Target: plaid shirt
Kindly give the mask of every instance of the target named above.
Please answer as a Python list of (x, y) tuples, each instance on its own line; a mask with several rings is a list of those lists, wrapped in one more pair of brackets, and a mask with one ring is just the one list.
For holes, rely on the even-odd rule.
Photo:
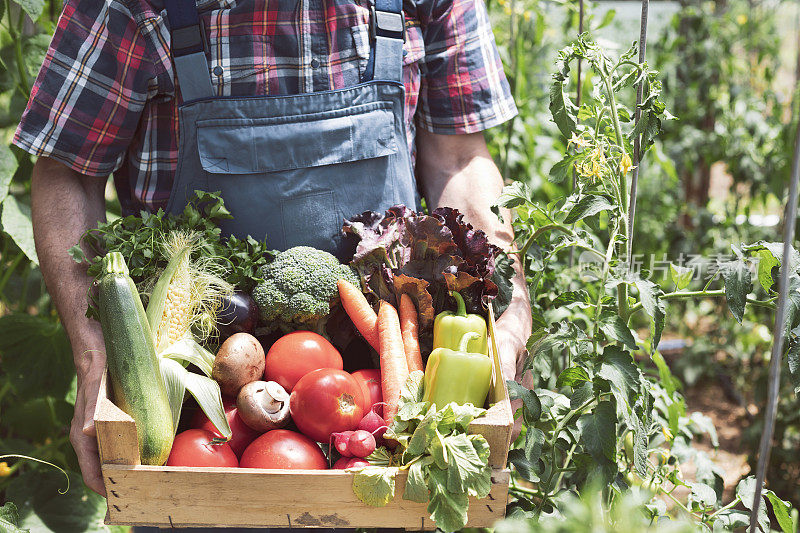
[[(124, 212), (165, 207), (178, 161), (178, 104), (180, 99), (171, 62), (170, 39), (162, 0), (67, 0), (13, 143), (36, 156), (49, 156), (88, 176), (107, 177), (112, 171)], [(216, 94), (237, 96), (294, 94), (341, 88), (359, 83), (370, 53), (368, 0), (199, 0), (198, 7), (207, 32), (209, 71)], [(405, 0), (407, 38), (404, 47), (405, 108), (409, 141), (413, 151), (416, 126), (438, 134), (475, 133), (508, 120), (516, 113), (494, 40), (483, 0)]]

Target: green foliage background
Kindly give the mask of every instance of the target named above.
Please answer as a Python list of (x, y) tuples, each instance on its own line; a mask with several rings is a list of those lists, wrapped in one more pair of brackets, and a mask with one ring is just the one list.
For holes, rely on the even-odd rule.
[[(665, 122), (664, 132), (642, 164), (638, 213), (633, 238), (638, 253), (674, 258), (682, 254), (731, 254), (728, 244), (780, 240), (778, 226), (752, 224), (753, 215), (781, 215), (800, 100), (792, 90), (798, 80), (794, 71), (796, 40), (777, 39), (795, 5), (788, 2), (730, 0), (726, 2), (678, 2), (651, 20), (648, 60), (663, 82), (661, 97), (677, 120)], [(60, 13), (59, 0), (0, 0), (0, 341), (0, 454), (25, 454), (58, 464), (69, 472), (70, 491), (60, 496), (67, 482), (62, 474), (43, 465), (8, 458), (8, 470), (0, 466), (0, 501), (15, 502), (21, 527), (37, 531), (103, 531), (104, 501), (83, 487), (68, 436), (75, 394), (75, 376), (70, 349), (38, 270), (30, 221), (30, 178), (33, 159), (9, 144)], [(571, 180), (553, 181), (550, 170), (568, 150), (567, 139), (551, 119), (550, 90), (558, 51), (578, 36), (578, 3), (573, 0), (487, 0), (501, 54), (521, 114), (516, 119), (487, 133), (490, 149), (508, 183), (525, 184), (530, 203), (545, 206), (573, 192)], [(706, 377), (728, 376), (745, 402), (763, 409), (770, 342), (763, 328), (771, 323), (771, 311), (749, 305), (737, 321), (722, 300), (673, 302), (664, 331), (690, 340), (673, 372), (687, 384)], [(792, 385), (786, 372), (776, 438), (768, 479), (772, 490), (800, 505), (800, 463), (795, 455), (800, 443), (800, 418)], [(583, 29), (614, 54), (620, 54), (638, 35), (638, 17), (617, 15), (607, 4), (587, 2)], [(588, 496), (578, 505), (573, 489), (555, 497), (573, 509), (561, 528), (562, 517), (545, 509), (531, 530), (551, 531), (589, 520), (607, 525), (615, 520), (595, 509), (602, 503)], [(533, 302), (554, 301), (560, 294), (579, 289), (568, 275), (549, 274), (536, 280), (537, 248), (532, 246), (527, 257), (530, 279), (537, 287)], [(601, 81), (583, 62), (581, 100), (587, 102), (597, 97)], [(557, 390), (562, 367), (540, 364), (536, 386)], [(711, 173), (722, 167), (734, 183), (728, 194), (710, 194)], [(753, 467), (762, 418), (757, 413), (744, 433)], [(680, 382), (672, 377), (664, 393), (671, 402), (682, 403)], [(626, 498), (610, 516), (618, 516), (622, 532), (630, 503)], [(573, 100), (578, 92), (574, 74), (565, 81), (565, 94)], [(556, 318), (582, 320), (574, 308)], [(625, 436), (611, 433), (615, 454)], [(701, 326), (685, 316), (713, 316)], [(650, 321), (639, 320), (631, 325), (648, 330)], [(111, 195), (108, 203), (111, 216), (117, 207)], [(567, 254), (557, 259), (567, 272)], [(625, 99), (632, 109), (632, 91), (628, 89)], [(651, 367), (645, 371), (656, 375), (664, 369)], [(577, 334), (572, 330), (565, 334), (576, 342)], [(602, 407), (591, 416), (604, 417)], [(604, 220), (591, 230), (605, 229)], [(509, 523), (503, 529), (521, 528)]]

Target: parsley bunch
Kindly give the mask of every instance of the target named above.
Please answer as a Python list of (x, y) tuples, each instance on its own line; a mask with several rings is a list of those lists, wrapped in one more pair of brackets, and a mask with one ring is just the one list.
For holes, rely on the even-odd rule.
[[(196, 191), (182, 213), (175, 215), (166, 213), (161, 209), (154, 213), (143, 211), (138, 215), (131, 215), (108, 222), (101, 222), (98, 227), (87, 231), (76, 245), (69, 249), (69, 253), (76, 262), (88, 264), (87, 274), (96, 279), (101, 274), (101, 258), (110, 251), (119, 251), (125, 258), (132, 278), (141, 294), (147, 294), (148, 283), (152, 283), (169, 262), (162, 244), (173, 230), (191, 232), (198, 235), (196, 255), (217, 258), (225, 266), (224, 279), (239, 290), (250, 292), (259, 280), (258, 269), (269, 262), (275, 253), (267, 249), (265, 241), (258, 241), (252, 237), (240, 238), (234, 237), (222, 238), (219, 222), (232, 217), (219, 193)], [(91, 296), (87, 316), (93, 316), (95, 307)]]
[(467, 435), (467, 429), (471, 421), (484, 413), (485, 409), (451, 403), (440, 409), (422, 400), (422, 371), (412, 373), (401, 395), (399, 411), (385, 437), (397, 441), (398, 445), (393, 453), (383, 446), (368, 457), (371, 465), (356, 472), (353, 482), (354, 493), (367, 505), (384, 506), (394, 498), (396, 477), (401, 469), (409, 470), (403, 498), (412, 501), (429, 503), (427, 509), (438, 528), (448, 532), (459, 530), (467, 524), (468, 497), (486, 498), (491, 488), (491, 470), (488, 464), (490, 451), (488, 443), (482, 435)]

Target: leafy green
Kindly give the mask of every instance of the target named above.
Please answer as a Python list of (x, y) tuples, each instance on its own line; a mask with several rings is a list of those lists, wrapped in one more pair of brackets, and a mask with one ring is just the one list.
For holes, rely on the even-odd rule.
[[(132, 277), (141, 294), (147, 294), (150, 284), (168, 264), (169, 258), (162, 244), (171, 232), (178, 230), (193, 232), (199, 235), (193, 258), (211, 257), (225, 265), (224, 279), (238, 289), (249, 292), (260, 279), (258, 270), (274, 258), (274, 252), (266, 248), (266, 243), (257, 241), (251, 237), (242, 239), (234, 237), (223, 238), (218, 223), (223, 220), (232, 218), (219, 193), (196, 191), (183, 212), (177, 215), (169, 214), (160, 209), (154, 213), (143, 211), (138, 215), (131, 215), (108, 222), (103, 222), (83, 235), (78, 243), (68, 251), (76, 262), (88, 264), (88, 275), (98, 278), (101, 273), (100, 262), (106, 252), (119, 251), (124, 256)], [(86, 316), (95, 316), (95, 305), (91, 302)]]
[(371, 464), (354, 474), (353, 491), (366, 504), (376, 506), (386, 505), (394, 497), (396, 476), (399, 470), (408, 470), (408, 476), (403, 495), (404, 499), (420, 502), (428, 502), (428, 510), (437, 527), (445, 531), (455, 531), (464, 527), (467, 521), (468, 497), (486, 498), (491, 488), (491, 470), (488, 464), (490, 448), (482, 435), (467, 435), (468, 426), (473, 419), (483, 414), (486, 410), (469, 405), (448, 404), (439, 410), (422, 401), (421, 372), (413, 372), (403, 389), (398, 414), (385, 436), (399, 442), (393, 452), (382, 446), (368, 458)]

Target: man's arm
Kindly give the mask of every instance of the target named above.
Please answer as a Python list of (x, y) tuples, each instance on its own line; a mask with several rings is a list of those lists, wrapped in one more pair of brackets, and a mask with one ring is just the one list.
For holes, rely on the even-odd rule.
[[(430, 133), (421, 128), (417, 132), (417, 172), (422, 191), (431, 209), (441, 206), (456, 207), (473, 226), (486, 232), (490, 241), (508, 250), (513, 240), (513, 233), (508, 212), (504, 213), (504, 224), (489, 210), (500, 195), (503, 185), (503, 180), (489, 153), (482, 133), (463, 135), (442, 135)], [(508, 379), (520, 378), (526, 341), (530, 335), (532, 326), (529, 296), (519, 260), (515, 260), (514, 266), (516, 274), (512, 281), (514, 288), (511, 304), (497, 322), (498, 347), (504, 372)]]
[(70, 341), (77, 372), (78, 391), (70, 433), (70, 440), (76, 452), (85, 483), (96, 492), (105, 494), (102, 480), (93, 420), (93, 415), (101, 377), (105, 367), (105, 356), (102, 332), (98, 322), (85, 317), (87, 294), (91, 284), (85, 267), (76, 263), (68, 254), (68, 249), (77, 242), (83, 233), (105, 218), (105, 205), (104, 194), (106, 179), (81, 175), (53, 159), (43, 157), (38, 159), (33, 169), (31, 194), (34, 237), (41, 270), (49, 292), (55, 304)]

